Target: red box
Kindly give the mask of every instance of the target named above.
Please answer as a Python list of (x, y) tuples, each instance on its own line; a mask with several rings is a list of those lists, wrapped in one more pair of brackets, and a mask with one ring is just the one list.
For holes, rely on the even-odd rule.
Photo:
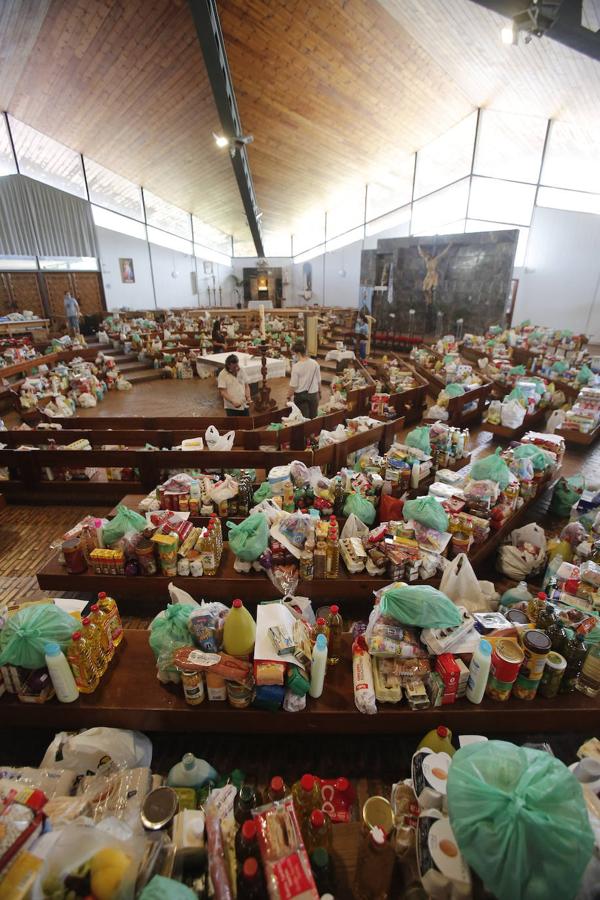
[(457, 698), (456, 692), (449, 693), (445, 689), (442, 699), (442, 705), (450, 704), (455, 702)]
[(443, 703), (452, 702), (454, 700), (446, 700), (446, 695), (457, 694), (460, 677), (460, 669), (451, 653), (443, 653), (436, 658), (435, 671), (439, 673), (444, 683), (444, 698)]

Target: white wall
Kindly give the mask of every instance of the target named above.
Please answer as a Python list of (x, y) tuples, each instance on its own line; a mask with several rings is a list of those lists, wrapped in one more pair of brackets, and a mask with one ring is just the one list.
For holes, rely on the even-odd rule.
[(583, 332), (594, 338), (597, 343), (600, 339), (600, 215), (541, 208), (535, 208), (524, 267), (514, 274), (520, 279), (513, 319), (516, 323), (529, 318), (533, 323), (558, 328), (568, 328), (575, 332)]
[[(156, 294), (156, 307), (173, 308), (219, 305), (219, 297), (224, 306), (235, 305), (232, 292), (231, 267), (212, 262), (213, 275), (205, 275), (203, 260), (153, 244), (149, 245), (152, 256), (152, 268), (151, 272), (148, 244), (144, 241), (112, 230), (97, 227), (97, 232), (100, 255), (100, 264), (108, 309), (126, 308), (143, 310), (155, 308), (155, 288)], [(120, 278), (119, 257), (132, 258), (135, 280), (135, 284), (123, 284)], [(198, 294), (192, 293), (191, 273), (197, 269)], [(216, 305), (212, 288), (216, 288)], [(152, 272), (154, 276), (154, 290), (152, 282)], [(176, 278), (171, 274), (177, 272)]]
[[(107, 229), (96, 227), (100, 256), (100, 264), (108, 310), (124, 307), (142, 310), (154, 308), (154, 301), (147, 242)], [(135, 284), (122, 284), (119, 264), (119, 257), (133, 259)]]

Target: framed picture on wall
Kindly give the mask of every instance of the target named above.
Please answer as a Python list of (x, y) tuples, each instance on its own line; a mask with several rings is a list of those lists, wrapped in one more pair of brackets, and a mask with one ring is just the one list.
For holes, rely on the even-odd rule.
[(119, 258), (119, 263), (122, 283), (131, 284), (135, 283), (134, 267), (132, 258)]

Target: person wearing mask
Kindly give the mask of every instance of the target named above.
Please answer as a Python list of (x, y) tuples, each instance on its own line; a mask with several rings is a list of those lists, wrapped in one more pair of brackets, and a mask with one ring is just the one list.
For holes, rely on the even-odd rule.
[(226, 416), (249, 416), (249, 408), (251, 399), (249, 386), (245, 374), (241, 371), (238, 358), (235, 354), (230, 354), (225, 361), (225, 366), (218, 375), (217, 386), (223, 400)]
[(221, 320), (217, 318), (213, 323), (212, 334), (213, 352), (217, 353), (226, 351), (226, 338), (224, 334), (221, 330)]
[(298, 341), (294, 347), (295, 360), (291, 370), (291, 376), (287, 400), (293, 399), (305, 418), (312, 419), (317, 417), (319, 400), (321, 396), (321, 378), (320, 367), (317, 361), (307, 356), (305, 344)]
[(365, 312), (360, 312), (357, 320), (355, 330), (358, 346), (358, 354), (361, 361), (365, 360), (367, 356), (367, 344), (369, 332), (369, 324)]
[(80, 333), (79, 321), (81, 317), (81, 311), (77, 299), (72, 296), (68, 290), (64, 296), (64, 308), (68, 331), (72, 338)]

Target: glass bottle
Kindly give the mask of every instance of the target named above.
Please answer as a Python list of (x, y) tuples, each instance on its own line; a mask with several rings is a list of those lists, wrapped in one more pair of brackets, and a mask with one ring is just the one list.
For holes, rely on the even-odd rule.
[(108, 667), (109, 659), (102, 646), (100, 632), (98, 628), (94, 625), (89, 617), (82, 618), (82, 626), (81, 633), (88, 643), (94, 664), (100, 678), (104, 675)]
[(240, 827), (247, 821), (252, 819), (252, 809), (259, 805), (257, 799), (254, 789), (248, 785), (242, 785), (235, 798), (233, 811), (235, 820)]
[(329, 852), (323, 847), (317, 847), (310, 855), (310, 861), (313, 874), (320, 898), (325, 895), (330, 894), (333, 889), (333, 880), (331, 870)]
[(97, 687), (99, 683), (99, 674), (96, 668), (90, 647), (87, 640), (82, 636), (81, 632), (77, 631), (73, 633), (71, 641), (66, 653), (67, 659), (73, 673), (77, 687), (80, 693), (92, 693)]
[(123, 639), (123, 629), (121, 619), (116, 601), (112, 598), (107, 596), (105, 592), (98, 593), (98, 604), (100, 608), (109, 618), (112, 637), (113, 646), (117, 647)]
[(527, 615), (532, 623), (536, 623), (538, 616), (547, 600), (547, 596), (545, 592), (539, 592), (527, 603)]
[(320, 809), (313, 809), (308, 819), (306, 829), (307, 834), (306, 847), (309, 854), (321, 846), (330, 853), (332, 848), (332, 827), (330, 817)]
[(535, 624), (537, 628), (546, 632), (551, 627), (555, 624), (557, 619), (556, 608), (550, 602), (546, 601), (543, 605), (540, 610)]
[(358, 856), (354, 889), (354, 897), (358, 900), (385, 900), (389, 897), (390, 885), (395, 859), (395, 853), (394, 849), (386, 838), (382, 829), (375, 827), (364, 837)]
[(557, 614), (553, 623), (545, 629), (546, 633), (552, 642), (551, 649), (556, 652), (560, 652), (560, 650), (568, 639), (568, 635), (564, 626), (559, 616)]
[(590, 697), (596, 697), (600, 692), (600, 644), (594, 644), (589, 649), (581, 670), (576, 686), (579, 691)]
[(267, 793), (269, 800), (273, 802), (283, 799), (287, 795), (288, 791), (286, 784), (281, 776), (274, 776), (270, 781)]
[(331, 605), (329, 615), (327, 619), (327, 626), (329, 630), (328, 651), (328, 665), (335, 665), (339, 662), (341, 654), (341, 649), (343, 625), (343, 621), (339, 611), (339, 606), (335, 605)]
[(98, 604), (95, 604), (90, 607), (90, 613), (89, 617), (91, 621), (98, 629), (103, 650), (107, 656), (109, 662), (114, 655), (114, 646), (112, 638), (112, 627), (110, 617), (102, 610)]
[(584, 642), (584, 636), (580, 634), (576, 634), (564, 644), (561, 652), (565, 659), (567, 664), (560, 688), (562, 693), (571, 692), (575, 690), (577, 683), (587, 652), (587, 648)]
[(313, 577), (316, 579), (321, 579), (326, 577), (327, 550), (325, 542), (322, 538), (317, 541), (313, 562)]

